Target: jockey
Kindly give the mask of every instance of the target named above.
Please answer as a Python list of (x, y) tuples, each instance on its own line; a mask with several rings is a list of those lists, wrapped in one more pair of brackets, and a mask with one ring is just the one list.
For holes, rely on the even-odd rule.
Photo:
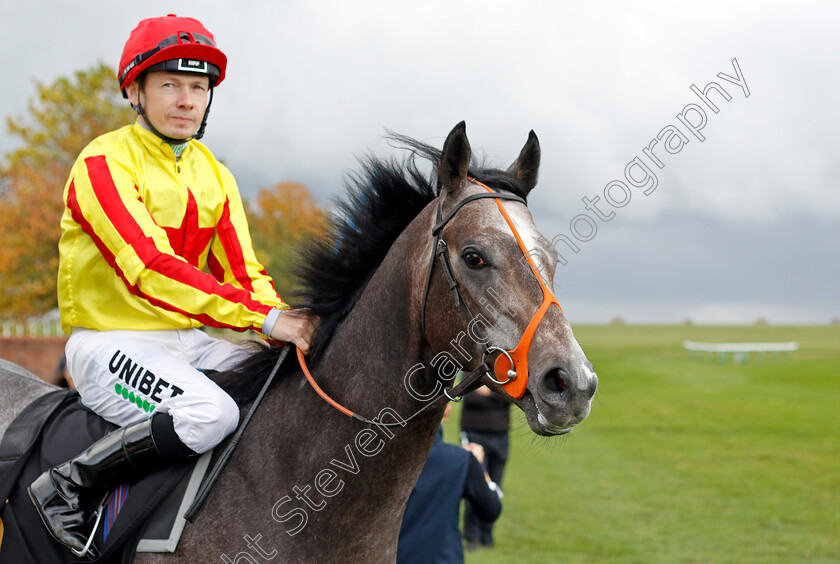
[(290, 341), (307, 353), (318, 321), (304, 311), (291, 311), (275, 292), (272, 281), (255, 257), (240, 195), (233, 176), (199, 140), (205, 131), (213, 89), (225, 79), (226, 57), (216, 46), (212, 34), (196, 19), (172, 15), (140, 21), (125, 44), (118, 73), (120, 88), (139, 116), (135, 123), (98, 137), (83, 150), (72, 168), (65, 190), (58, 281), (58, 300), (64, 330), (71, 334), (66, 346), (67, 364), (84, 405), (121, 428), (106, 436), (74, 458), (42, 474), (30, 486), (29, 495), (52, 536), (78, 553), (83, 551), (89, 532), (85, 510), (99, 492), (168, 463), (208, 451), (230, 434), (238, 424), (239, 409), (235, 402), (200, 370), (226, 370), (243, 358), (244, 348), (198, 330), (203, 325), (241, 330), (253, 329), (272, 339)]

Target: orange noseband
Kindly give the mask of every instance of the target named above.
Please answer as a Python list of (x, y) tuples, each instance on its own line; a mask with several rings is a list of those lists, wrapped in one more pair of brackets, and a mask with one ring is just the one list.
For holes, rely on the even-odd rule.
[[(544, 282), (540, 274), (512, 220), (498, 198), (495, 202), (511, 230), (523, 254), (543, 293), (543, 302), (531, 320), (516, 347), (497, 357), (494, 367), (496, 378), (510, 396), (517, 399), (523, 396), (527, 383), (529, 374), (528, 365), (528, 356), (534, 336), (538, 326), (548, 311), (551, 305), (556, 305), (562, 312), (562, 308), (558, 301), (551, 291)], [(494, 191), (479, 181), (470, 180), (474, 183), (484, 188), (489, 192)], [(514, 363), (511, 367), (511, 358)]]

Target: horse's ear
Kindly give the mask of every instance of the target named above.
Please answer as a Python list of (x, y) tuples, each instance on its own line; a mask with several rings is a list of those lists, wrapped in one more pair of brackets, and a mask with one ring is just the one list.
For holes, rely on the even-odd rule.
[(444, 144), (437, 172), (441, 183), (442, 194), (458, 192), (465, 185), (471, 156), (471, 149), (467, 138), (465, 121), (462, 121), (454, 127), (448, 136)]
[(532, 129), (529, 133), (528, 139), (515, 162), (508, 168), (508, 172), (512, 174), (524, 183), (527, 193), (531, 191), (537, 183), (538, 172), (541, 152), (539, 142), (535, 133)]

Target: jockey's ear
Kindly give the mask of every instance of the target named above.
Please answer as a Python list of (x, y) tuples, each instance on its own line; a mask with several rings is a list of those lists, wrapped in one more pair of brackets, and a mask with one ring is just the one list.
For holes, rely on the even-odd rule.
[(440, 161), (437, 168), (438, 176), (441, 183), (441, 196), (448, 197), (457, 193), (465, 186), (471, 155), (471, 149), (466, 133), (466, 126), (464, 120), (454, 127), (448, 136), (444, 144)]
[(534, 188), (537, 183), (538, 171), (540, 163), (541, 152), (539, 142), (535, 132), (531, 129), (526, 143), (522, 149), (517, 159), (512, 163), (507, 172), (511, 173), (525, 184), (526, 191), (529, 192)]
[(136, 106), (140, 103), (139, 98), (139, 84), (137, 80), (136, 80), (126, 86), (126, 95), (132, 107)]

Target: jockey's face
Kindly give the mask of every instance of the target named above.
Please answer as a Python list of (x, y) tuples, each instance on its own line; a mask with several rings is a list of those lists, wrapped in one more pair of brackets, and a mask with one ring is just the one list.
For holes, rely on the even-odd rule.
[(142, 87), (136, 80), (125, 89), (132, 104), (142, 103), (145, 115), (140, 118), (150, 122), (162, 134), (177, 139), (185, 139), (195, 134), (201, 123), (208, 100), (209, 79), (206, 75), (187, 73), (179, 73), (163, 71), (146, 72)]

